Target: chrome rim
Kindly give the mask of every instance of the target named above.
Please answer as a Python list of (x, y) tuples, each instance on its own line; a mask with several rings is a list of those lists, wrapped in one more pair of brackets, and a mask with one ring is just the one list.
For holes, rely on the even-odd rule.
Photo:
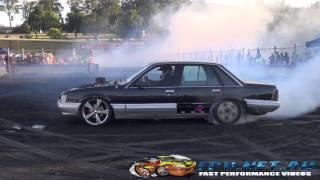
[(109, 116), (109, 107), (107, 103), (103, 100), (99, 98), (95, 99), (91, 99), (85, 102), (82, 109), (82, 115), (85, 120), (88, 124), (93, 125), (95, 126), (100, 125), (106, 122)]
[(218, 107), (217, 111), (217, 115), (220, 121), (222, 121), (224, 123), (231, 123), (237, 120), (237, 119), (239, 115), (239, 110), (238, 106), (234, 103), (229, 101), (228, 101), (221, 103)]
[(161, 168), (160, 166), (157, 170), (158, 175), (161, 176), (167, 176), (168, 174), (167, 169), (166, 168), (161, 166)]

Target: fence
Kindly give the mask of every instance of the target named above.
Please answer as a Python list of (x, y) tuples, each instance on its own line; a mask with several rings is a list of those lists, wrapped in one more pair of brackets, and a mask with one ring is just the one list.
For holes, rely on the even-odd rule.
[(279, 47), (267, 48), (245, 49), (217, 50), (210, 49), (198, 50), (191, 51), (187, 52), (171, 53), (158, 57), (160, 59), (171, 59), (183, 61), (200, 61), (198, 60), (223, 64), (236, 63), (243, 64), (247, 63), (251, 63), (267, 65), (273, 65), (292, 66), (304, 62), (313, 57), (319, 52), (319, 48), (307, 48), (304, 46), (296, 46), (291, 47)]
[[(244, 49), (218, 50), (211, 49), (197, 50), (186, 52), (175, 52), (166, 54), (156, 57), (154, 56), (149, 58), (152, 59), (156, 58), (163, 60), (198, 61), (202, 61), (213, 62), (223, 64), (255, 64), (276, 66), (293, 67), (310, 59), (320, 52), (320, 47), (308, 48), (304, 46), (297, 46), (295, 45), (291, 47), (278, 47), (266, 48)], [(5, 56), (9, 55), (11, 64), (20, 65), (31, 64), (66, 65), (93, 64), (93, 54), (92, 50), (81, 48), (83, 49), (55, 50), (47, 50), (43, 49), (39, 50), (26, 50), (22, 49), (19, 51), (11, 51), (8, 49), (0, 49), (0, 65), (5, 60)], [(134, 47), (134, 51), (140, 51), (140, 50)], [(130, 53), (125, 57), (130, 57), (132, 53)], [(97, 68), (88, 67), (88, 70)], [(46, 66), (37, 66), (40, 68), (44, 68)], [(10, 68), (6, 70), (10, 73)], [(147, 56), (142, 58), (148, 58)]]

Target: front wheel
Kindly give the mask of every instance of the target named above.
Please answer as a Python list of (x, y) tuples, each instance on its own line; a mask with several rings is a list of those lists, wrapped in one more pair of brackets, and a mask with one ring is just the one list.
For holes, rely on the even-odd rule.
[(86, 100), (82, 103), (81, 110), (82, 119), (89, 125), (94, 126), (101, 126), (106, 124), (112, 120), (112, 114), (111, 107), (108, 102), (101, 98), (91, 98), (87, 100)]
[(221, 124), (233, 124), (237, 123), (240, 119), (243, 113), (243, 106), (238, 102), (234, 100), (225, 100), (223, 101), (213, 105), (210, 110), (209, 117), (209, 122), (215, 123), (213, 122), (216, 121)]

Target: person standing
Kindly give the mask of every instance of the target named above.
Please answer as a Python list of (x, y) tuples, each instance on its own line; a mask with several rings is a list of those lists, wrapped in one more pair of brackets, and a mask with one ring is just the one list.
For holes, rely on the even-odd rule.
[(6, 70), (7, 74), (10, 74), (10, 61), (9, 63), (10, 60), (8, 55), (5, 56)]
[(288, 66), (289, 66), (290, 58), (287, 51), (286, 53), (285, 51), (284, 57), (285, 65)]
[(273, 52), (269, 58), (269, 63), (272, 67), (273, 66), (275, 62), (275, 57)]

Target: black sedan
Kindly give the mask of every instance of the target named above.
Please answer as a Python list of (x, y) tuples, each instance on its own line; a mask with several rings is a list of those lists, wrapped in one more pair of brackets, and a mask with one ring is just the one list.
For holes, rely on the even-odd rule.
[(58, 106), (64, 115), (80, 115), (87, 124), (94, 126), (100, 126), (108, 123), (115, 119), (131, 118), (135, 119), (140, 118), (152, 118), (156, 119), (167, 118), (193, 118), (197, 117), (206, 118), (209, 123), (218, 124), (233, 124), (244, 118), (247, 114), (256, 115), (262, 115), (274, 111), (280, 107), (278, 99), (278, 89), (273, 85), (255, 83), (243, 82), (221, 65), (213, 63), (201, 62), (161, 62), (159, 63), (154, 63), (128, 78), (127, 80), (120, 82), (115, 81), (111, 82), (106, 81), (102, 78), (98, 79), (95, 84), (88, 85), (66, 91), (61, 94), (58, 101)]

